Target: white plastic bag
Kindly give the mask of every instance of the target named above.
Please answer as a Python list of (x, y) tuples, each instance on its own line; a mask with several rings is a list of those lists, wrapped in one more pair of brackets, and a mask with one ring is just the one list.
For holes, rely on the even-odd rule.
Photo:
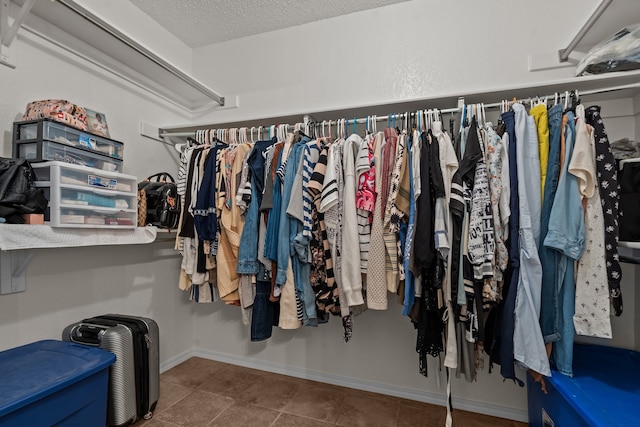
[(636, 69), (640, 69), (640, 23), (623, 28), (615, 34), (596, 45), (582, 58), (577, 67), (576, 76), (588, 74), (597, 74), (620, 71), (627, 71)]

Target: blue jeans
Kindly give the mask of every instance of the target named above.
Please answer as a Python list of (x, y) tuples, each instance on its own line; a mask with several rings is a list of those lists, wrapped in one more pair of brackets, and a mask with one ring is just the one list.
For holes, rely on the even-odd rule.
[[(559, 296), (558, 325), (561, 339), (554, 343), (551, 355), (551, 362), (559, 372), (565, 375), (573, 376), (572, 368), (574, 339), (575, 331), (573, 320), (573, 316), (575, 312), (575, 286), (573, 286), (574, 274), (574, 261), (566, 257), (562, 257), (564, 262), (564, 268), (561, 267), (558, 272), (559, 280), (564, 281), (564, 284), (560, 290)], [(566, 283), (570, 280), (570, 284)]]
[(256, 294), (253, 306), (251, 322), (251, 341), (261, 341), (270, 338), (272, 334), (272, 327), (277, 324), (279, 308), (279, 302), (270, 302), (269, 297), (271, 289), (271, 285), (270, 281), (266, 281), (258, 280), (256, 284)]
[[(558, 318), (559, 307), (558, 302), (558, 289), (559, 283), (557, 277), (559, 258), (560, 253), (541, 244), (539, 248), (539, 254), (543, 271), (540, 320), (541, 330), (545, 343), (558, 341), (560, 338)], [(541, 218), (541, 232), (540, 241), (544, 243), (548, 230), (550, 217), (554, 199), (558, 188), (560, 168), (560, 140), (562, 113), (562, 107), (559, 103), (550, 108), (548, 112), (549, 122), (550, 144), (544, 191), (544, 197)]]
[(299, 220), (293, 220), (297, 223), (295, 231), (292, 229), (290, 245), (291, 243), (292, 262), (295, 288), (299, 297), (303, 304), (303, 324), (307, 326), (317, 326), (318, 322), (316, 308), (315, 294), (311, 285), (310, 280), (311, 265), (309, 262), (310, 253), (309, 244), (309, 238), (302, 235), (303, 225)]
[(561, 373), (572, 376), (572, 351), (574, 340), (573, 316), (575, 311), (575, 276), (573, 262), (581, 256), (584, 249), (585, 228), (584, 221), (584, 214), (576, 176), (568, 172), (568, 164), (571, 158), (575, 141), (574, 114), (569, 111), (567, 124), (565, 130), (565, 159), (549, 221), (549, 230), (544, 241), (544, 245), (557, 252), (558, 261), (557, 290), (557, 301), (555, 315), (557, 323), (558, 340), (553, 343), (552, 361)]

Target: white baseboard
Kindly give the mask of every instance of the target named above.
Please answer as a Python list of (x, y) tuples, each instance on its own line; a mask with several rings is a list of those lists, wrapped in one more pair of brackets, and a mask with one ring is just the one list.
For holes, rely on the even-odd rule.
[(191, 349), (169, 359), (161, 363), (160, 364), (160, 374), (176, 366), (194, 356), (194, 351)]
[[(446, 406), (446, 396), (442, 394), (382, 383), (339, 375), (331, 374), (304, 368), (296, 367), (250, 357), (228, 354), (200, 348), (195, 348), (190, 351), (175, 357), (162, 364), (161, 372), (193, 356), (265, 371), (361, 390), (442, 406)], [(524, 422), (528, 422), (528, 411), (493, 404), (453, 397), (453, 409), (458, 409), (487, 415)]]

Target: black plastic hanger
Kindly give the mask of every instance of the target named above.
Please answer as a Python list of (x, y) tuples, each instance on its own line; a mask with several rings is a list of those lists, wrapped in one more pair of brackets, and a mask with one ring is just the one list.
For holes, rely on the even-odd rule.
[(575, 114), (576, 108), (580, 103), (580, 101), (578, 95), (574, 89), (570, 93), (570, 97), (571, 103), (570, 107), (565, 110), (565, 114), (566, 113), (570, 111)]

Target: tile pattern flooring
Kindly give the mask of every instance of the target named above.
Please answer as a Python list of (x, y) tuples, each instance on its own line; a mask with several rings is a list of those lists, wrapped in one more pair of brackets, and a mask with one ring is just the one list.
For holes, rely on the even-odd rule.
[[(170, 427), (181, 426), (198, 427), (202, 426), (225, 427), (324, 427), (332, 425), (346, 426), (391, 427), (444, 426), (446, 411), (443, 407), (280, 375), (194, 357), (162, 374), (160, 381), (160, 398), (153, 420), (137, 422), (133, 427)], [(454, 414), (454, 426), (477, 427), (521, 427), (527, 424), (456, 410)]]

